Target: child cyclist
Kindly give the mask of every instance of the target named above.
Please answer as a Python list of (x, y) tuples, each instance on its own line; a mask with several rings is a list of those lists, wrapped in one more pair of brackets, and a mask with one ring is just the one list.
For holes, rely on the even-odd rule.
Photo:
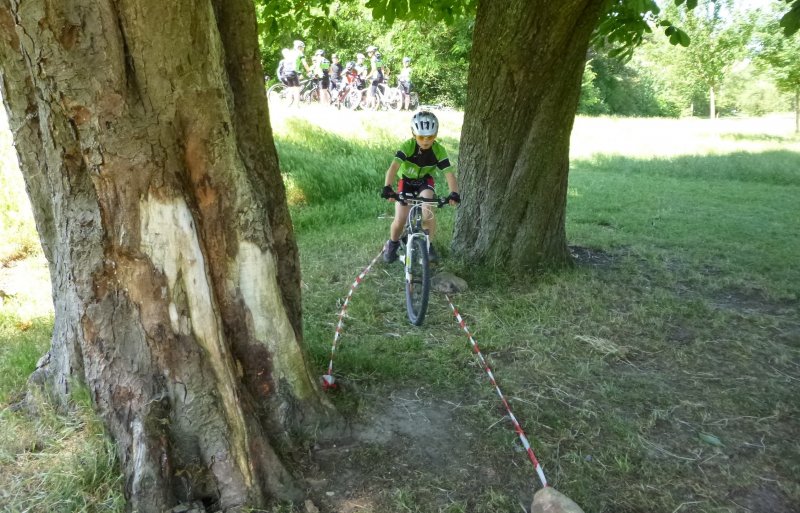
[[(398, 176), (398, 192), (414, 194), (424, 198), (432, 198), (434, 194), (434, 174), (443, 173), (448, 185), (450, 193), (446, 200), (453, 206), (460, 202), (457, 181), (446, 150), (442, 144), (436, 141), (439, 125), (437, 117), (429, 111), (421, 111), (413, 115), (411, 122), (412, 138), (402, 143), (386, 173), (384, 187), (381, 193), (382, 197), (394, 203), (395, 197), (392, 185)], [(397, 249), (410, 206), (395, 203), (395, 216), (390, 229), (390, 237), (384, 248), (383, 258), (388, 264), (398, 259)], [(422, 224), (432, 240), (435, 234), (436, 223), (430, 206), (425, 205)], [(438, 261), (438, 257), (431, 244), (429, 255), (430, 262)]]

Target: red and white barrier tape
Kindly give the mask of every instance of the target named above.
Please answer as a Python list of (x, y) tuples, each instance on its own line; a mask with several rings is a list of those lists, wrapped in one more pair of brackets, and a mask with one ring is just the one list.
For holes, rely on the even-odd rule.
[(343, 326), (343, 320), (351, 298), (355, 289), (364, 279), (367, 274), (383, 253), (383, 248), (379, 253), (361, 273), (357, 277), (351, 286), (339, 314), (332, 346), (330, 362), (328, 368), (327, 373), (321, 377), (322, 386), (324, 390), (336, 388), (335, 380), (333, 376), (333, 361), (338, 341), (340, 337)]
[(507, 411), (509, 417), (513, 424), (514, 429), (527, 453), (544, 488), (548, 486), (546, 479), (541, 466), (537, 459), (525, 434), (516, 418), (512, 412), (509, 404), (499, 387), (495, 379), (492, 371), (482, 354), (477, 344), (461, 316), (447, 294), (444, 294), (460, 326), (465, 332), (469, 339), (473, 349), (496, 391)]
[[(543, 471), (521, 426), (513, 413), (509, 404), (495, 380), (493, 372), (482, 354), (478, 345), (458, 311), (447, 294), (444, 295), (457, 321), (468, 337), (473, 349), (507, 411), (508, 415), (521, 442), (526, 451), (543, 486), (549, 487)], [(333, 375), (333, 362), (337, 346), (343, 327), (343, 320), (351, 298), (355, 290), (383, 253), (383, 248), (379, 253), (357, 277), (351, 286), (340, 311), (332, 345), (330, 362), (326, 374), (321, 377), (322, 387), (326, 390), (336, 388), (336, 384)]]

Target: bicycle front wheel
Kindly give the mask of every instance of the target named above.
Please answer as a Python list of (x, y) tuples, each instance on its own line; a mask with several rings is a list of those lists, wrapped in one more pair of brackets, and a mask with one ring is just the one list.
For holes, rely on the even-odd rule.
[(274, 107), (279, 106), (284, 106), (286, 107), (291, 106), (293, 99), (288, 88), (282, 83), (277, 83), (270, 87), (267, 92), (268, 101), (270, 105)]
[(346, 95), (345, 101), (345, 107), (351, 110), (355, 110), (361, 107), (362, 101), (365, 94), (365, 90), (353, 89)]
[(424, 320), (429, 299), (430, 285), (430, 273), (426, 237), (417, 236), (411, 237), (406, 250), (406, 281), (405, 288), (408, 318), (413, 325), (420, 326)]

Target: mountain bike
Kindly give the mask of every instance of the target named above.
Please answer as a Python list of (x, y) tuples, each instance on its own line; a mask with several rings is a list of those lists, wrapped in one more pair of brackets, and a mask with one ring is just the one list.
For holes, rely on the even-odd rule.
[(378, 110), (382, 109), (391, 110), (399, 110), (402, 106), (402, 94), (398, 88), (388, 87), (384, 84), (379, 84), (377, 88), (371, 106), (369, 103), (368, 89), (366, 89), (351, 92), (350, 100), (349, 104), (351, 109), (361, 108), (364, 110)]
[[(278, 82), (270, 87), (267, 91), (268, 102), (272, 105), (281, 105), (287, 107), (294, 105), (294, 99), (290, 93), (289, 89), (285, 84)], [(300, 95), (299, 93), (300, 102), (310, 103), (313, 101), (319, 101), (319, 80), (305, 79), (300, 82)]]
[(400, 241), (399, 252), (404, 263), (406, 304), (409, 321), (414, 325), (421, 326), (424, 320), (429, 299), (431, 274), (429, 259), (430, 237), (423, 227), (424, 204), (434, 204), (439, 208), (449, 203), (446, 198), (426, 198), (400, 193), (395, 194), (394, 198), (403, 205), (411, 205)]

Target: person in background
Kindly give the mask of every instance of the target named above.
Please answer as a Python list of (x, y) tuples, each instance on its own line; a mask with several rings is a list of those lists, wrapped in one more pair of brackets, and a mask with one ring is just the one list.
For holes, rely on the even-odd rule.
[(340, 89), (341, 85), (343, 68), (336, 53), (331, 55), (331, 64), (329, 72), (330, 80), (330, 92), (331, 96), (335, 97)]
[(365, 63), (365, 56), (361, 53), (356, 54), (356, 59), (354, 69), (357, 71), (359, 79), (356, 84), (359, 89), (364, 89), (368, 72), (368, 69)]
[(407, 56), (402, 58), (403, 67), (398, 75), (398, 84), (403, 96), (403, 104), (402, 108), (409, 111), (410, 99), (410, 94), (412, 86), (411, 77), (411, 58)]
[(319, 101), (321, 105), (329, 106), (331, 102), (329, 89), (330, 87), (330, 77), (329, 75), (330, 63), (324, 54), (324, 50), (318, 49), (315, 53), (312, 67), (314, 76), (319, 80)]
[(284, 64), (284, 74), (286, 78), (286, 84), (290, 91), (290, 95), (295, 106), (299, 107), (300, 103), (300, 75), (303, 70), (309, 72), (309, 67), (305, 59), (304, 54), (305, 44), (300, 40), (295, 40), (293, 44), (293, 50), (289, 51)]
[(384, 81), (383, 70), (383, 66), (380, 53), (377, 51), (377, 47), (371, 45), (366, 48), (367, 54), (370, 60), (370, 65), (368, 75), (368, 79), (370, 86), (368, 94), (367, 105), (370, 108), (374, 107), (376, 99), (375, 97), (377, 88)]
[(285, 47), (282, 51), (282, 58), (279, 62), (276, 71), (276, 76), (281, 83), (288, 86), (287, 80), (286, 78), (288, 58), (290, 54), (290, 50)]

